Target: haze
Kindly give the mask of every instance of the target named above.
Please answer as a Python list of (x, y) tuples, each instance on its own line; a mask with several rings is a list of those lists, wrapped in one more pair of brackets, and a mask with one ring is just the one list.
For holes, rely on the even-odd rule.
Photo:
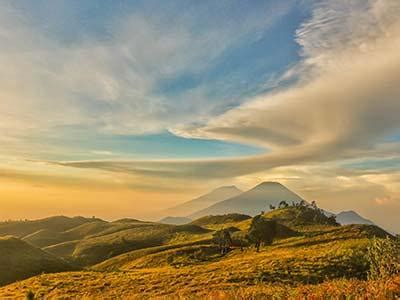
[(400, 50), (400, 2), (396, 0), (257, 1), (250, 3), (239, 1), (71, 1), (2, 1), (0, 8), (0, 219), (38, 218), (53, 215), (93, 215), (110, 220), (125, 217), (158, 219), (161, 211), (224, 185), (235, 185), (244, 191), (263, 181), (279, 181), (308, 201), (316, 200), (319, 206), (333, 212), (353, 210), (396, 233), (400, 226)]

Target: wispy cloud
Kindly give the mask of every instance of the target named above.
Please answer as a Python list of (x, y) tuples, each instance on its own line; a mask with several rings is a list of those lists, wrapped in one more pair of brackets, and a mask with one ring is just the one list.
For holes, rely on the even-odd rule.
[(61, 42), (34, 25), (22, 10), (18, 10), (9, 4), (2, 4), (0, 19), (0, 35), (3, 41), (0, 50), (0, 95), (2, 99), (0, 106), (0, 131), (14, 137), (21, 137), (32, 134), (45, 135), (47, 130), (56, 126), (84, 125), (100, 131), (121, 134), (142, 134), (162, 131), (179, 123), (198, 120), (202, 122), (212, 116), (216, 107), (223, 104), (211, 101), (207, 94), (208, 87), (200, 86), (179, 95), (172, 99), (157, 92), (160, 81), (178, 77), (182, 75), (201, 72), (212, 64), (214, 60), (249, 34), (267, 28), (289, 10), (288, 2), (284, 1), (279, 5), (270, 5), (272, 11), (264, 18), (254, 18), (253, 13), (244, 15), (241, 23), (218, 21), (218, 15), (210, 15), (208, 25), (202, 22), (202, 13), (197, 14), (190, 10), (174, 15), (163, 15), (162, 10), (157, 13), (139, 12), (125, 15), (111, 20), (106, 36), (101, 38), (96, 35), (82, 37), (72, 43)]

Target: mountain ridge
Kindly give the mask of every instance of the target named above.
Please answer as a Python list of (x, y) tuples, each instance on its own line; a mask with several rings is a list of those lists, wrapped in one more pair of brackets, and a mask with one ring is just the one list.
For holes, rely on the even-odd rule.
[(233, 185), (228, 185), (216, 188), (209, 192), (193, 199), (164, 210), (163, 213), (165, 216), (176, 217), (184, 217), (218, 202), (225, 200), (242, 193), (242, 191)]
[(249, 190), (238, 195), (216, 203), (204, 209), (198, 211), (188, 216), (189, 218), (194, 219), (207, 215), (211, 215), (233, 213), (238, 213), (250, 215), (254, 215), (260, 213), (260, 212), (269, 210), (269, 205), (277, 206), (282, 201), (289, 203), (293, 202), (298, 203), (305, 200), (280, 183), (271, 181), (265, 181), (255, 186)]

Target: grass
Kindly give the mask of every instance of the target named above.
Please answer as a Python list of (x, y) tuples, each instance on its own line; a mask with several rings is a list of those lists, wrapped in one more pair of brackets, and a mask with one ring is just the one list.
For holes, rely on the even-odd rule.
[[(27, 280), (9, 285), (0, 289), (0, 296), (6, 298), (21, 297), (31, 290), (36, 297), (57, 298), (69, 297), (90, 298), (133, 298), (180, 297), (195, 296), (211, 299), (229, 299), (236, 298), (253, 299), (276, 298), (303, 298), (305, 294), (318, 299), (328, 295), (339, 297), (344, 293), (355, 296), (372, 295), (393, 295), (399, 292), (400, 278), (394, 278), (386, 283), (378, 281), (365, 281), (368, 268), (368, 264), (365, 257), (366, 247), (373, 236), (383, 237), (388, 234), (376, 226), (364, 225), (332, 226), (324, 224), (323, 218), (320, 223), (311, 224), (307, 221), (311, 214), (306, 214), (307, 222), (291, 208), (276, 210), (263, 216), (269, 218), (273, 218), (283, 223), (279, 237), (271, 246), (263, 247), (259, 253), (253, 248), (234, 248), (226, 255), (220, 255), (218, 248), (211, 244), (212, 231), (193, 224), (177, 226), (128, 220), (107, 226), (102, 230), (98, 230), (88, 225), (81, 225), (79, 231), (91, 234), (81, 240), (67, 242), (47, 247), (48, 251), (52, 251), (65, 254), (73, 251), (71, 257), (84, 264), (99, 263), (84, 272), (71, 272), (40, 275)], [(208, 228), (234, 226), (240, 229), (239, 233), (244, 234), (250, 225), (251, 219), (218, 217), (213, 216), (207, 219), (202, 218)]]
[(66, 262), (27, 243), (15, 237), (2, 237), (0, 240), (0, 285), (8, 284), (17, 280), (20, 280), (46, 272), (58, 272), (71, 270), (75, 269)]
[(160, 268), (152, 271), (142, 272), (112, 272), (108, 273), (88, 272), (63, 273), (59, 274), (41, 275), (28, 280), (0, 288), (0, 295), (5, 299), (24, 298), (27, 292), (32, 291), (36, 298), (57, 299), (73, 298), (86, 299), (166, 299), (185, 299), (189, 298), (216, 299), (305, 299), (341, 299), (345, 297), (349, 299), (361, 298), (366, 299), (395, 299), (400, 296), (400, 277), (395, 277), (387, 281), (366, 281), (354, 279), (337, 279), (314, 285), (309, 284), (303, 285), (289, 285), (272, 283), (249, 285), (238, 283), (231, 283), (223, 281), (212, 273), (207, 277), (197, 277), (181, 270), (173, 272)]
[(93, 218), (75, 217), (72, 218), (63, 216), (56, 216), (43, 219), (30, 221), (31, 220), (18, 221), (14, 221), (0, 222), (0, 236), (11, 235), (21, 238), (43, 229), (55, 232), (62, 232), (66, 230), (70, 229), (83, 224), (95, 221), (102, 221), (102, 220)]

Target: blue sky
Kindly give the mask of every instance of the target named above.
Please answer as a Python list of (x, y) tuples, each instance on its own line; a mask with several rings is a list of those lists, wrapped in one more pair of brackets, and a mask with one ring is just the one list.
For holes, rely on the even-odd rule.
[[(202, 63), (204, 53), (192, 59), (198, 66), (194, 68), (184, 66), (178, 70), (149, 76), (156, 77), (148, 93), (153, 97), (163, 98), (163, 112), (155, 113), (155, 118), (163, 118), (165, 114), (192, 114), (191, 110), (200, 110), (200, 115), (195, 122), (202, 123), (213, 117), (241, 104), (249, 98), (265, 92), (274, 87), (274, 82), (291, 66), (299, 61), (299, 46), (294, 39), (296, 29), (309, 13), (306, 8), (293, 1), (283, 1), (279, 4), (274, 1), (261, 1), (249, 3), (240, 1), (209, 1), (195, 2), (179, 1), (160, 4), (156, 1), (57, 1), (53, 2), (39, 1), (32, 3), (28, 1), (16, 1), (9, 4), (11, 11), (22, 18), (24, 23), (32, 25), (46, 40), (50, 40), (54, 47), (74, 48), (88, 42), (101, 45), (105, 43), (125, 43), (118, 39), (115, 28), (125, 19), (140, 16), (152, 21), (153, 30), (168, 31), (172, 36), (183, 27), (187, 30), (187, 34), (207, 39), (209, 35), (222, 35), (228, 45), (220, 45), (211, 58)], [(72, 147), (77, 151), (52, 155), (51, 159), (62, 159), (73, 160), (100, 156), (94, 152), (106, 152), (131, 158), (179, 158), (239, 156), (259, 153), (257, 147), (213, 140), (202, 141), (180, 138), (166, 132), (174, 123), (168, 122), (151, 130), (121, 130), (121, 132), (103, 133), (98, 128), (102, 124), (77, 132), (75, 124), (56, 127), (50, 131), (62, 130), (63, 138), (52, 138), (40, 133), (37, 138), (44, 139), (52, 146), (61, 146)], [(106, 99), (99, 101), (92, 95), (86, 95), (78, 91), (74, 93), (81, 109), (87, 111), (91, 118), (121, 109), (118, 103), (112, 103)], [(131, 27), (128, 34), (134, 36), (140, 28)], [(152, 73), (163, 72), (156, 67), (150, 66)], [(185, 46), (180, 51), (193, 50)], [(140, 101), (147, 102), (146, 94)], [(81, 145), (80, 149), (76, 149), (77, 144)], [(212, 41), (220, 37), (211, 37)], [(192, 93), (197, 96), (192, 100)], [(89, 153), (81, 155), (85, 150)]]
[[(23, 188), (56, 184), (64, 199), (70, 199), (69, 182), (80, 182), (79, 188), (87, 192), (84, 185), (89, 183), (93, 188), (87, 196), (95, 201), (100, 193), (94, 186), (123, 189), (118, 195), (125, 198), (160, 199), (156, 204), (147, 204), (147, 209), (170, 204), (175, 199), (182, 201), (219, 185), (236, 184), (245, 190), (263, 180), (281, 181), (304, 197), (319, 200), (324, 208), (334, 210), (357, 209), (366, 216), (391, 223), (383, 216), (389, 212), (400, 212), (399, 160), (400, 154), (400, 93), (399, 89), (400, 67), (400, 5), (398, 0), (351, 0), (209, 1), (23, 1), (17, 0), (0, 3), (0, 180), (15, 180), (4, 185), (16, 188), (5, 197), (10, 204), (23, 197)], [(51, 200), (51, 194), (40, 189), (36, 197)], [(138, 205), (134, 200), (128, 207)]]

